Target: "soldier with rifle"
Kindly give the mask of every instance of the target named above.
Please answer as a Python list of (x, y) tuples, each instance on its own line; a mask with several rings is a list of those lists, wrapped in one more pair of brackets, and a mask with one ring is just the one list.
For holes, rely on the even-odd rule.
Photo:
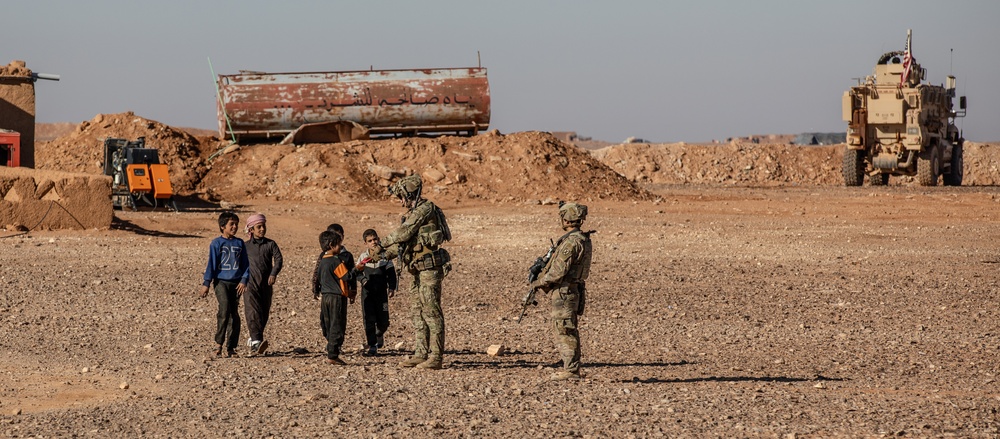
[(450, 241), (451, 234), (443, 212), (435, 204), (421, 196), (422, 182), (418, 175), (410, 175), (399, 180), (388, 189), (390, 193), (398, 198), (408, 211), (402, 218), (402, 224), (382, 240), (376, 251), (380, 258), (400, 258), (399, 270), (406, 270), (411, 276), (412, 281), (409, 289), (410, 312), (415, 334), (415, 346), (413, 355), (400, 363), (399, 367), (415, 367), (423, 369), (442, 369), (445, 337), (445, 327), (441, 304), (442, 281), (451, 268), (449, 253), (441, 246), (446, 241)]
[(555, 343), (563, 362), (563, 369), (550, 377), (551, 380), (580, 379), (580, 340), (578, 328), (578, 317), (583, 314), (586, 300), (586, 287), (585, 282), (589, 275), (592, 255), (592, 247), (590, 236), (594, 231), (583, 232), (580, 228), (587, 215), (587, 206), (572, 202), (560, 203), (559, 212), (561, 228), (567, 231), (554, 245), (546, 256), (543, 267), (537, 277), (529, 284), (529, 293), (524, 302), (524, 306), (534, 302), (534, 291), (552, 292), (552, 308), (551, 313)]
[(519, 324), (523, 318), (529, 305), (537, 305), (537, 301), (535, 297), (537, 289), (530, 285), (536, 280), (551, 258), (556, 248), (556, 244), (550, 239), (550, 245), (549, 249), (545, 255), (541, 257), (538, 257), (529, 269), (529, 274), (528, 279), (529, 287), (528, 292), (522, 300), (522, 307), (517, 322)]

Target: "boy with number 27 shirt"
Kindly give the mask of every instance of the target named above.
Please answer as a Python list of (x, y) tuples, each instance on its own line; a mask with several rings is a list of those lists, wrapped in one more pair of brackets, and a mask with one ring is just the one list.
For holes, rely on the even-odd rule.
[(201, 298), (206, 297), (210, 287), (214, 283), (215, 294), (219, 304), (217, 316), (217, 330), (215, 336), (216, 347), (215, 354), (220, 357), (225, 349), (225, 356), (232, 357), (238, 344), (241, 323), (238, 311), (238, 297), (244, 293), (249, 277), (247, 252), (243, 240), (235, 236), (238, 230), (239, 218), (235, 213), (227, 211), (220, 214), (218, 220), (221, 236), (215, 238), (210, 244), (208, 261), (202, 286), (199, 292)]

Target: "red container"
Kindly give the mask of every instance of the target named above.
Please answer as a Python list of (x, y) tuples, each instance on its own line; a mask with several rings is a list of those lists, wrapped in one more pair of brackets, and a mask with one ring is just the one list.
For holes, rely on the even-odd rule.
[(368, 128), (371, 134), (464, 133), (474, 134), (488, 128), (490, 119), (490, 96), (486, 68), (469, 68), (293, 73), (269, 73), (247, 72), (236, 75), (219, 75), (217, 108), (220, 134), (223, 138), (262, 139), (286, 135), (305, 124), (351, 121)]
[(20, 134), (17, 132), (8, 130), (0, 129), (0, 165), (11, 167), (20, 167)]

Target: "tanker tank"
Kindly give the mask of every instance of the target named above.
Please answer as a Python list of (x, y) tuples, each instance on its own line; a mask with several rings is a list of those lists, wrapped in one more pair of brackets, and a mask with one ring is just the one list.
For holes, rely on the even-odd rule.
[(474, 135), (488, 128), (490, 119), (490, 95), (486, 69), (481, 67), (428, 69), (285, 73), (242, 72), (234, 75), (219, 75), (217, 108), (220, 135), (242, 144), (282, 137), (285, 143), (330, 142), (370, 136), (433, 134), (461, 134)]

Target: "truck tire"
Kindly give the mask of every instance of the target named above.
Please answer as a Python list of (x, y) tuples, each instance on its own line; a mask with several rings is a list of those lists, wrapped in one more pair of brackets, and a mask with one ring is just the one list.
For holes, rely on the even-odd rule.
[(875, 174), (870, 176), (870, 184), (873, 186), (884, 186), (888, 185), (890, 174), (884, 173)]
[(943, 183), (947, 186), (961, 186), (964, 175), (964, 168), (963, 149), (962, 145), (955, 145), (953, 149), (950, 168), (950, 172), (943, 176)]
[(844, 154), (842, 171), (844, 179), (845, 186), (861, 186), (863, 182), (864, 172), (864, 167), (862, 151), (851, 149), (846, 149)]
[(918, 181), (921, 186), (936, 186), (940, 170), (940, 162), (937, 144), (927, 151), (919, 155), (917, 161), (917, 169)]

